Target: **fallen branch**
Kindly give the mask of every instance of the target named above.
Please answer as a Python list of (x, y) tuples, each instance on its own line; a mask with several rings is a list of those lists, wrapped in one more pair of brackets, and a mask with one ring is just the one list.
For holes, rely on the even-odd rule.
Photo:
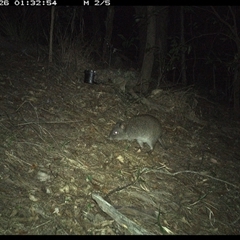
[(130, 220), (118, 211), (111, 205), (107, 202), (100, 196), (98, 194), (92, 193), (92, 197), (97, 203), (100, 208), (111, 217), (119, 224), (125, 228), (128, 229), (131, 234), (142, 235), (146, 234), (149, 235), (155, 235), (151, 233), (150, 233), (146, 230)]

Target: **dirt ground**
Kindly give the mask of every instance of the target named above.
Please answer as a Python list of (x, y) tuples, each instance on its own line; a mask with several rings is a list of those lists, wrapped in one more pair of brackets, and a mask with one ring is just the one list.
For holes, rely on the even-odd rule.
[[(28, 56), (1, 50), (0, 64), (0, 234), (51, 234), (68, 235), (80, 234), (95, 235), (110, 234), (114, 235), (127, 234), (240, 234), (240, 152), (240, 121), (233, 120), (227, 109), (199, 97), (195, 109), (196, 116), (205, 124), (199, 124), (186, 118), (183, 111), (179, 113), (176, 102), (181, 105), (180, 91), (163, 91), (166, 101), (159, 102), (156, 94), (149, 98), (156, 103), (165, 107), (160, 110), (150, 109), (138, 101), (132, 101), (118, 93), (115, 88), (108, 84), (83, 84), (83, 71), (90, 66), (82, 64), (75, 73), (57, 67), (48, 69), (46, 65)], [(137, 142), (121, 141), (109, 141), (107, 137), (112, 127), (117, 121), (126, 119), (140, 113), (149, 113), (159, 118), (162, 124), (168, 149), (164, 149), (157, 143), (154, 150), (150, 153), (147, 144), (140, 152)], [(175, 97), (174, 104), (166, 106)]]

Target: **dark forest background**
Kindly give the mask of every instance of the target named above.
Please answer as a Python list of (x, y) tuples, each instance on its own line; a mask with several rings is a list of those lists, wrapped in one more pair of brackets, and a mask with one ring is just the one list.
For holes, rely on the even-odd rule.
[(153, 88), (174, 88), (186, 86), (193, 86), (201, 95), (232, 108), (236, 116), (240, 116), (240, 75), (239, 71), (240, 43), (239, 31), (240, 23), (240, 6), (133, 6), (123, 7), (103, 6), (99, 7), (89, 6), (31, 7), (14, 7), (0, 8), (0, 37), (9, 43), (18, 43), (25, 48), (20, 50), (28, 54), (28, 49), (34, 49), (39, 52), (39, 60), (54, 63), (58, 61), (63, 61), (64, 53), (71, 48), (81, 52), (86, 61), (91, 61), (103, 68), (109, 67), (116, 68), (134, 69), (140, 72), (138, 91), (143, 94), (148, 94)]

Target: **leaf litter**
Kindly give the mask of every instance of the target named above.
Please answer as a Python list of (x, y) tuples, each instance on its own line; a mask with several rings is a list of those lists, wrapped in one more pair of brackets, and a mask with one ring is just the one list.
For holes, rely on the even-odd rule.
[[(240, 208), (239, 172), (240, 168), (239, 141), (240, 126), (238, 121), (232, 119), (226, 108), (215, 104), (196, 94), (193, 89), (163, 90), (154, 90), (149, 96), (138, 101), (125, 92), (125, 85), (119, 89), (119, 84), (104, 82), (94, 85), (83, 83), (83, 72), (90, 67), (84, 62), (80, 62), (81, 68), (70, 76), (60, 69), (48, 70), (47, 66), (39, 68), (39, 63), (25, 56), (15, 55), (15, 62), (6, 58), (1, 66), (0, 83), (0, 99), (1, 103), (0, 114), (0, 157), (0, 234), (31, 234), (68, 235), (83, 234), (88, 235), (151, 234), (155, 235), (172, 234), (240, 234)], [(109, 141), (107, 137), (113, 125), (119, 120), (123, 120), (141, 113), (148, 113), (158, 117), (162, 124), (168, 146), (167, 151), (157, 144), (153, 152), (149, 153), (147, 145), (139, 152), (137, 142), (119, 141)], [(102, 79), (110, 78), (108, 73), (121, 78), (121, 84), (128, 76), (113, 70), (103, 70)]]

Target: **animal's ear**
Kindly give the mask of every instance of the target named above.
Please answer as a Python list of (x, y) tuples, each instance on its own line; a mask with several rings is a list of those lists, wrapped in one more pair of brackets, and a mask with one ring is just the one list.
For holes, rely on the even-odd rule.
[(126, 126), (124, 122), (120, 122), (119, 125), (122, 130), (123, 130), (127, 127)]
[(119, 121), (116, 123), (116, 127), (117, 125), (120, 129), (124, 130), (126, 128), (126, 124), (124, 122), (120, 121)]

